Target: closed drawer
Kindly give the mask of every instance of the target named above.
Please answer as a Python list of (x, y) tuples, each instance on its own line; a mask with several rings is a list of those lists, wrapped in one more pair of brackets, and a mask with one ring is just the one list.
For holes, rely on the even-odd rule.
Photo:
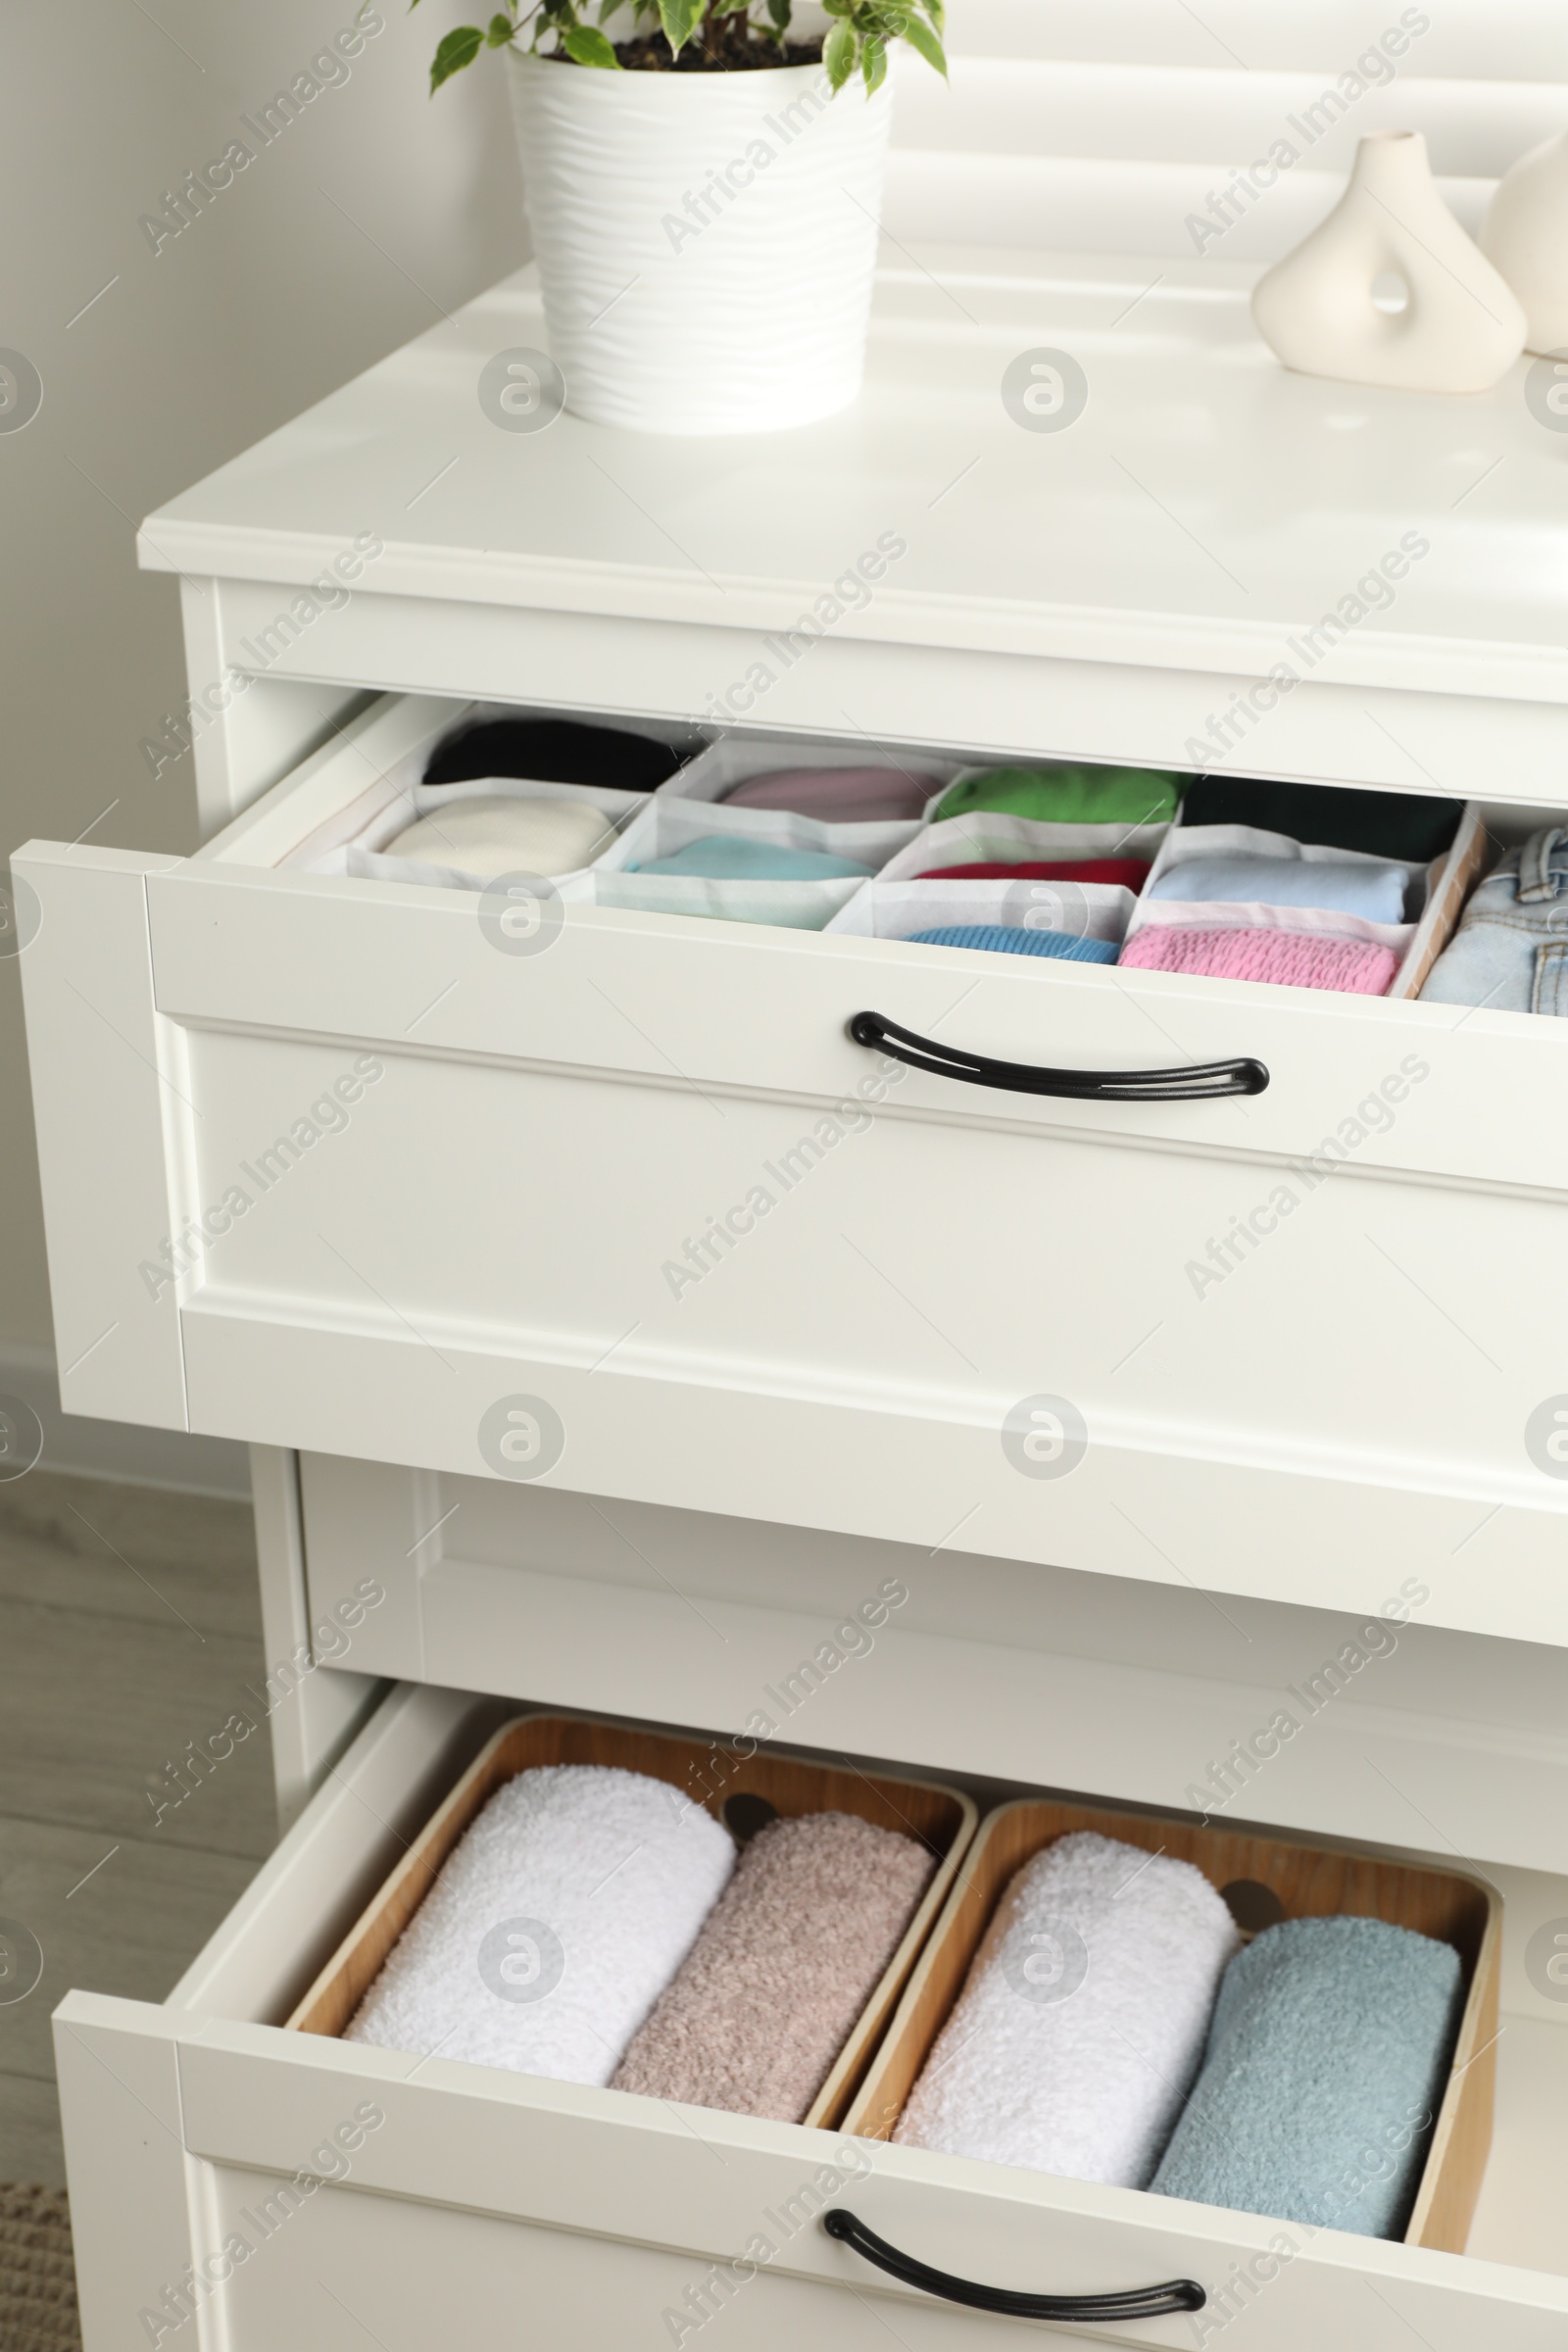
[[(362, 2328), (391, 2352), (456, 2339), (478, 2347), (529, 2339), (609, 2347), (693, 2341), (721, 2317), (722, 2340), (758, 2352), (795, 2352), (802, 2341), (857, 2352), (896, 2339), (929, 2352), (969, 2352), (1010, 2340), (1007, 2321), (933, 2301), (871, 2271), (821, 2227), (825, 2209), (847, 2203), (877, 2234), (950, 2273), (1025, 2292), (1109, 2293), (1191, 2278), (1205, 2289), (1205, 2311), (1068, 2332), (1072, 2341), (1177, 2347), (1245, 2313), (1243, 2340), (1265, 2352), (1378, 2351), (1409, 2328), (1435, 2352), (1549, 2352), (1568, 2325), (1568, 2288), (1556, 2198), (1568, 2099), (1568, 2033), (1538, 2015), (1504, 2017), (1495, 2138), (1468, 2255), (1320, 2231), (1280, 2262), (1271, 2222), (841, 2136), (372, 2049), (284, 2029), (283, 2021), (354, 1917), (494, 1728), (503, 1708), (427, 1688), (392, 1694), (166, 2005), (73, 1993), (57, 2012), (57, 2041), (88, 2352), (134, 2341), (178, 2342), (181, 2308), (202, 2310), (201, 2334), (239, 2352), (335, 2352)], [(1518, 1950), (1504, 1960), (1504, 1991), (1529, 1995)]]
[[(882, 1537), (1117, 1574), (1371, 1610), (1407, 1570), (1436, 1568), (1430, 1623), (1568, 1642), (1568, 1583), (1559, 1572), (1568, 1492), (1553, 1454), (1568, 1130), (1568, 1027), (1557, 1021), (568, 905), (539, 952), (513, 955), (471, 894), (300, 872), (280, 862), (430, 725), (430, 704), (384, 704), (190, 861), (41, 845), (19, 860), (43, 912), (23, 961), (66, 1408), (423, 1468)], [(848, 1023), (868, 1009), (943, 1043), (1013, 1061), (1125, 1070), (1255, 1057), (1269, 1087), (1247, 1100), (1082, 1102), (991, 1090), (910, 1068), (853, 1042)]]

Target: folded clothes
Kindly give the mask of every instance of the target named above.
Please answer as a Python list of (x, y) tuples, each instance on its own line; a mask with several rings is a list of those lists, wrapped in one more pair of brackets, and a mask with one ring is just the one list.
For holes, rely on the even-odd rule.
[(1417, 866), (1427, 864), (1452, 845), (1463, 810), (1463, 802), (1420, 795), (1297, 783), (1283, 783), (1210, 774), (1194, 779), (1185, 797), (1183, 825), (1242, 825), (1287, 835), (1298, 841), (1364, 853)]
[(1057, 1838), (1013, 1876), (976, 1954), (961, 1995), (937, 2039), (894, 2135), (898, 2143), (1027, 2167), (1061, 2177), (1132, 2187), (1149, 2183), (1198, 2069), (1221, 1975), (1238, 1946), (1237, 1929), (1217, 1891), (1194, 1866), (1085, 1831)]
[(670, 854), (626, 866), (626, 871), (655, 875), (683, 875), (714, 880), (819, 880), (847, 877), (868, 878), (873, 869), (865, 863), (827, 853), (793, 848), (741, 836), (705, 835)]
[(1347, 912), (1371, 921), (1394, 924), (1401, 922), (1411, 872), (1403, 865), (1333, 859), (1199, 855), (1171, 862), (1150, 887), (1150, 898), (1200, 902), (1236, 901), (1282, 906), (1302, 906)]
[(916, 1840), (848, 1814), (825, 1812), (768, 1823), (744, 1849), (735, 1873), (681, 1968), (631, 2044), (614, 2078), (613, 2087), (692, 2105), (794, 2122), (803, 2120), (892, 1958), (933, 1872), (934, 1857)]
[(1114, 942), (1072, 935), (1054, 930), (993, 924), (989, 925), (947, 925), (907, 935), (909, 944), (929, 944), (1098, 963), (1115, 963), (1119, 953)]
[(1454, 938), (1439, 957), (1420, 993), (1421, 1001), (1562, 1016), (1568, 1015), (1568, 826), (1536, 832), (1521, 848), (1508, 852), (1472, 896)]
[(589, 863), (612, 840), (614, 829), (604, 813), (590, 803), (551, 798), (532, 799), (486, 797), (462, 800), (419, 819), (384, 846), (383, 856), (414, 859), (488, 879), (512, 871), (544, 876), (572, 871)]
[(1136, 894), (1142, 890), (1152, 868), (1149, 860), (1108, 858), (1096, 859), (1030, 860), (1014, 863), (987, 860), (929, 869), (912, 878), (922, 880), (1042, 879), (1070, 881), (1080, 885), (1102, 885), (1125, 888)]
[(611, 1766), (546, 1766), (522, 1772), (488, 1800), (453, 1851), (345, 2031), (345, 2038), (392, 2049), (488, 2064), (558, 2081), (606, 2085), (631, 2038), (690, 1948), (734, 1866), (734, 1843), (723, 1827), (662, 1781)]
[(777, 769), (753, 777), (724, 796), (725, 804), (801, 814), (828, 822), (916, 821), (939, 785), (937, 779), (878, 766), (850, 766), (835, 768), (802, 767)]
[(1376, 996), (1386, 995), (1396, 975), (1399, 959), (1392, 950), (1375, 942), (1251, 925), (1216, 928), (1150, 924), (1132, 935), (1118, 957), (1123, 966)]
[(508, 718), (483, 721), (438, 746), (426, 769), (423, 782), (436, 785), (497, 777), (603, 786), (631, 791), (651, 791), (680, 767), (682, 755), (673, 748), (638, 734), (607, 726), (555, 718)]
[(1231, 1964), (1219, 1993), (1200, 2077), (1152, 2184), (1154, 2192), (1287, 2221), (1394, 2238), (1406, 2227), (1441, 2100), (1463, 1996), (1459, 1955), (1446, 1943), (1370, 1917), (1292, 1919), (1263, 1931)]
[(1069, 823), (1123, 823), (1134, 825), (1167, 820), (1175, 814), (1186, 779), (1168, 771), (1064, 762), (1047, 767), (996, 767), (959, 781), (950, 788), (932, 814), (932, 823), (980, 810), (1000, 811), (1034, 820)]

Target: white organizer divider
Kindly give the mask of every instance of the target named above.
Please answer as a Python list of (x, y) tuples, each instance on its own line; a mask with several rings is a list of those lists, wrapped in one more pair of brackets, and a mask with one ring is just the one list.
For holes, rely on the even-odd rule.
[(874, 874), (919, 830), (914, 821), (830, 824), (781, 811), (731, 808), (721, 802), (656, 795), (589, 871), (595, 904), (605, 906), (771, 924), (791, 929), (821, 930), (869, 876), (722, 881), (681, 874), (652, 874), (629, 870), (714, 835), (859, 860)]
[(1073, 824), (1028, 819), (1004, 811), (975, 810), (925, 825), (890, 859), (877, 878), (884, 882), (912, 880), (934, 867), (978, 862), (1084, 861), (1111, 858), (1153, 859), (1170, 829), (1166, 822), (1131, 827), (1121, 824)]
[(983, 925), (1063, 933), (1070, 937), (1120, 944), (1137, 901), (1130, 890), (1115, 885), (1060, 883), (1046, 879), (923, 881), (915, 879), (889, 880), (879, 876), (864, 884), (826, 927), (830, 932), (888, 940), (909, 940), (925, 930), (952, 925)]
[[(599, 809), (619, 829), (634, 819), (652, 796), (648, 792), (518, 777), (483, 777), (442, 785), (427, 785), (423, 779), (436, 750), (490, 719), (557, 718), (564, 714), (541, 707), (473, 702), (458, 706), (448, 722), (427, 730), (414, 747), (391, 759), (356, 799), (330, 815), (279, 861), (285, 869), (476, 891), (483, 888), (482, 878), (433, 861), (385, 857), (388, 844), (419, 818), (466, 799), (580, 800)], [(618, 730), (662, 743), (681, 731), (650, 719), (616, 720)], [(585, 866), (551, 879), (560, 884), (586, 870)], [(691, 749), (702, 740), (689, 730)]]

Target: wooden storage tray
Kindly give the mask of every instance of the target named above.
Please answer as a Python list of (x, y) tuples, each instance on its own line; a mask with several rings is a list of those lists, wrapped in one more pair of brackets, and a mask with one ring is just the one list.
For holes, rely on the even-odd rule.
[(1492, 2137), (1502, 1906), (1497, 1892), (1478, 1880), (1348, 1850), (1062, 1802), (1022, 1800), (997, 1808), (983, 1823), (951, 1897), (842, 2128), (848, 2135), (889, 2139), (934, 2041), (954, 2007), (999, 1899), (1018, 1869), (1049, 1843), (1069, 1832), (1090, 1831), (1195, 1864), (1221, 1891), (1245, 1882), (1276, 1895), (1286, 1918), (1349, 1914), (1374, 1917), (1449, 1942), (1464, 1963), (1467, 1993), (1448, 2078), (1404, 2242), (1462, 2254), (1482, 2181)]
[(582, 1764), (616, 1766), (666, 1781), (721, 1820), (736, 1797), (763, 1798), (780, 1817), (838, 1810), (917, 1838), (937, 1856), (937, 1869), (904, 1937), (806, 2117), (805, 2125), (834, 2130), (858, 2082), (953, 1883), (979, 1817), (971, 1798), (943, 1785), (880, 1777), (760, 1750), (744, 1762), (710, 1741), (564, 1714), (519, 1716), (497, 1732), (453, 1788), (286, 2021), (287, 2030), (339, 2036), (468, 1824), (491, 1795), (522, 1770), (544, 1765)]

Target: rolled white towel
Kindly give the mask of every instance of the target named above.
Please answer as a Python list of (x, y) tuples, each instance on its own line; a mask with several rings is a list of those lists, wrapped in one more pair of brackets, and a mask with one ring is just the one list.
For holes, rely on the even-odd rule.
[(928, 2058), (894, 2135), (899, 2143), (1036, 2169), (1055, 2176), (1132, 2187), (1148, 2186), (1198, 2071), (1220, 1978), (1241, 1940), (1218, 1891), (1193, 1866), (1088, 1832), (1060, 1837), (1014, 1874), (976, 1954), (962, 1993)]
[(345, 2031), (345, 2039), (496, 2066), (559, 2081), (603, 2085), (687, 1952), (734, 1868), (735, 1844), (721, 1825), (668, 1783), (611, 1766), (547, 1766), (521, 1772), (488, 1800), (458, 1843)]

